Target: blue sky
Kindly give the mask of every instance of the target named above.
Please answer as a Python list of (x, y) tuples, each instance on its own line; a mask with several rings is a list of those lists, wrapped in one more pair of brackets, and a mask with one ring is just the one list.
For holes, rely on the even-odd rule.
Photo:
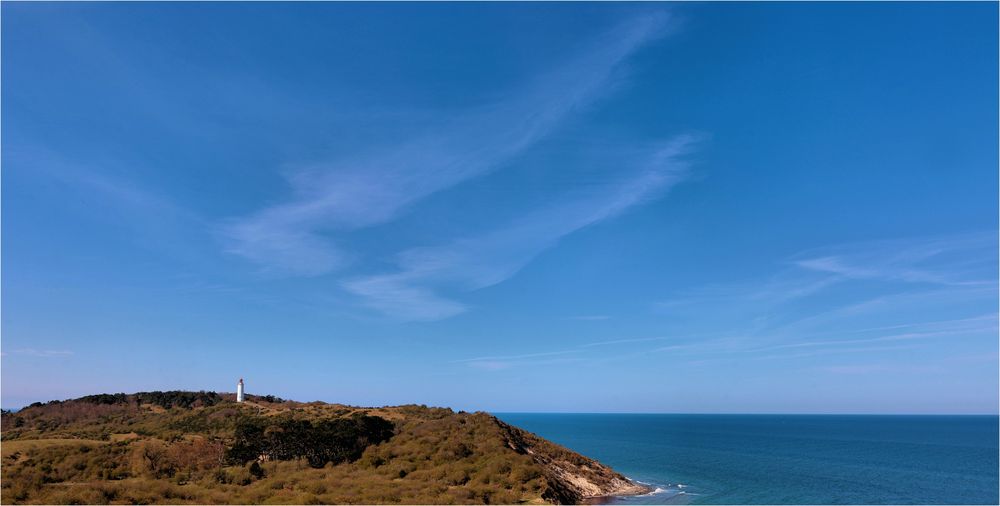
[(2, 4), (2, 291), (2, 400), (5, 407), (101, 392), (180, 389), (231, 390), (242, 375), (250, 392), (364, 405), (415, 403), (498, 411), (896, 413), (996, 413), (998, 396), (997, 5), (992, 3), (368, 4), (293, 3)]

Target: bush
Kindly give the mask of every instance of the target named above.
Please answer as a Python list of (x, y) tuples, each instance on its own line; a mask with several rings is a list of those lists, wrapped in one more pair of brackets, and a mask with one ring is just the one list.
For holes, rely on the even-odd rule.
[(265, 473), (263, 469), (256, 460), (249, 465), (248, 470), (251, 476), (256, 479), (260, 479), (264, 477)]

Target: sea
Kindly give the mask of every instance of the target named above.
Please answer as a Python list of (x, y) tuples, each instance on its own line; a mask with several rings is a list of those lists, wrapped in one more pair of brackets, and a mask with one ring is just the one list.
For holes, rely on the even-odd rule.
[(652, 486), (656, 492), (641, 496), (601, 499), (601, 503), (618, 504), (999, 504), (998, 481), (998, 416), (824, 415), (587, 414), (497, 413), (498, 418), (608, 465), (632, 479)]

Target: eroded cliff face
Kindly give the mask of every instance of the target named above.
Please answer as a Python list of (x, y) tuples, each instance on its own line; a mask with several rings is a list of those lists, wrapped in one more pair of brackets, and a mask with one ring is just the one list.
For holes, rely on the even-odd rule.
[(653, 490), (648, 487), (634, 482), (605, 465), (497, 419), (493, 418), (507, 446), (517, 453), (529, 455), (535, 463), (542, 467), (549, 482), (549, 488), (542, 494), (545, 500), (558, 504), (577, 504), (589, 499), (611, 496), (636, 495), (647, 493)]

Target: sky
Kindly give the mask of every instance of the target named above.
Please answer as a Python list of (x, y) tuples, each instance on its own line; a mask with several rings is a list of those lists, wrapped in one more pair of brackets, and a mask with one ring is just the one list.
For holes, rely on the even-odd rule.
[(2, 3), (2, 405), (6, 408), (97, 393), (179, 389), (231, 391), (242, 376), (250, 393), (369, 406), (413, 403), (502, 412), (842, 413), (998, 413), (998, 62), (997, 3), (406, 3)]

